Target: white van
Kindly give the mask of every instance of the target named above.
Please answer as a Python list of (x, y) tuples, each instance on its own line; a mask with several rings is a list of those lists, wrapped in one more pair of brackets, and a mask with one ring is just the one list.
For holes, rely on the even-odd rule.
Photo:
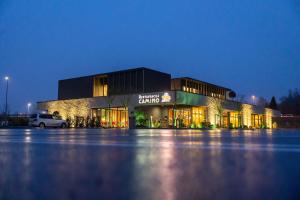
[(49, 114), (32, 114), (30, 117), (29, 121), (29, 125), (31, 126), (43, 128), (48, 127), (55, 127), (66, 128), (68, 124), (67, 123), (65, 120), (61, 119), (61, 117), (60, 116), (56, 116)]

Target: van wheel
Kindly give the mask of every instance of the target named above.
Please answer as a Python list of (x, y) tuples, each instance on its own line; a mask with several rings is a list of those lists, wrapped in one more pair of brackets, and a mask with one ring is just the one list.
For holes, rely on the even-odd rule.
[(45, 128), (46, 127), (44, 123), (40, 123), (39, 126), (41, 128)]
[(62, 123), (61, 126), (61, 128), (66, 128), (67, 127), (65, 123)]

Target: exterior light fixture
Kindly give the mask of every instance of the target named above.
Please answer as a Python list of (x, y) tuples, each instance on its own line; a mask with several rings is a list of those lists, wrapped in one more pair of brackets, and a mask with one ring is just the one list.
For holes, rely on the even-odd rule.
[(33, 105), (29, 102), (27, 105), (27, 111), (29, 115), (30, 113), (30, 107)]
[(256, 97), (257, 96), (253, 95), (251, 96), (253, 105), (255, 104), (255, 101)]

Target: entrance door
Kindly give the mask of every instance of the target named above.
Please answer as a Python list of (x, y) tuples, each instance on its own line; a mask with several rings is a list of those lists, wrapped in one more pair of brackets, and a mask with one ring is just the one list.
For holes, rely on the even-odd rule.
[(180, 128), (190, 128), (191, 122), (191, 109), (189, 108), (184, 108), (180, 109), (178, 108), (174, 109), (170, 108), (169, 111), (169, 122), (173, 122), (173, 127)]

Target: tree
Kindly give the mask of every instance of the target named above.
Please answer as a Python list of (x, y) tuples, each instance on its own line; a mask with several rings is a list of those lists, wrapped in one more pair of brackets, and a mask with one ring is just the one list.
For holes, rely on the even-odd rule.
[(275, 97), (273, 96), (269, 104), (269, 108), (276, 110), (278, 110), (278, 107)]
[(238, 114), (239, 124), (239, 126), (243, 125), (242, 114), (244, 107), (243, 108), (243, 103), (245, 99), (245, 96), (244, 95), (240, 95), (236, 97), (235, 100), (234, 102), (233, 100), (233, 103)]
[(225, 109), (224, 108), (224, 101), (220, 99), (214, 98), (209, 98), (209, 106), (219, 118), (218, 117), (219, 121), (219, 126), (222, 127), (222, 125), (223, 113)]
[(282, 114), (287, 114), (300, 115), (300, 93), (298, 89), (294, 89), (296, 90), (289, 90), (289, 95), (281, 98), (281, 102), (279, 105), (279, 110), (280, 110)]
[(145, 113), (141, 111), (135, 111), (134, 113), (136, 125), (138, 127), (143, 127), (145, 124), (146, 120)]
[[(128, 111), (128, 107), (130, 103), (131, 99), (130, 96), (124, 96), (120, 101), (121, 105), (124, 107), (125, 112), (126, 112), (128, 117), (129, 117), (128, 114), (129, 115)], [(124, 126), (127, 126), (125, 122)]]
[(53, 114), (53, 116), (58, 117), (60, 115), (58, 111), (54, 111)]
[(111, 116), (111, 105), (113, 104), (115, 97), (113, 96), (107, 96), (106, 98), (106, 102), (108, 106), (108, 123), (110, 128), (111, 126), (111, 118), (110, 120)]

